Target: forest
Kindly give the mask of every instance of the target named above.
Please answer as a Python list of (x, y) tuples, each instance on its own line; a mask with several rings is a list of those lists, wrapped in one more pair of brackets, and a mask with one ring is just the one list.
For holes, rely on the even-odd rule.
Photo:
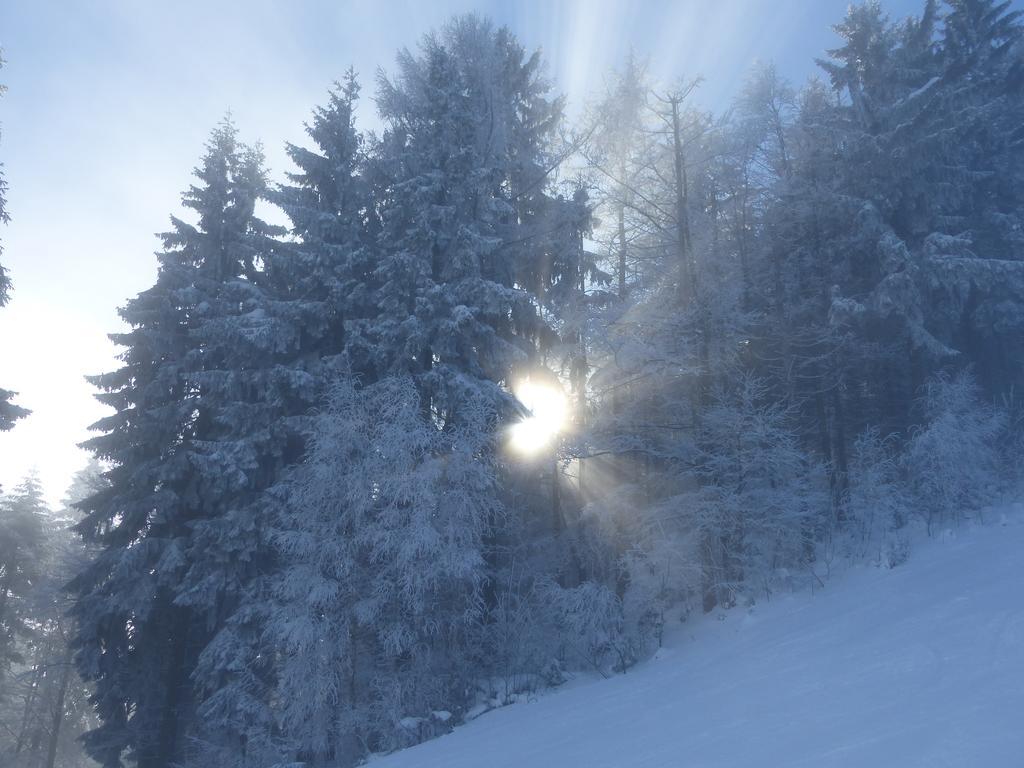
[[(342, 768), (443, 734), (474, 716), (583, 673), (622, 675), (657, 651), (667, 622), (772, 600), (780, 593), (821, 588), (840, 559), (897, 569), (912, 555), (907, 526), (935, 531), (974, 517), (1020, 482), (1024, 428), (1024, 202), (1024, 15), (1000, 0), (925, 0), (917, 16), (892, 20), (881, 3), (868, 0), (835, 21), (839, 44), (817, 60), (818, 77), (793, 85), (769, 63), (756, 65), (726, 111), (701, 108), (701, 76), (654, 83), (641, 56), (625, 59), (580, 116), (569, 121), (541, 57), (481, 15), (459, 16), (421, 38), (374, 78), (347, 72), (308, 117), (305, 143), (286, 147), (293, 168), (271, 178), (259, 143), (228, 117), (214, 127), (161, 245), (157, 281), (121, 307), (120, 367), (90, 378), (110, 414), (92, 426), (91, 455), (60, 508), (51, 510), (35, 477), (0, 492), (0, 764), (14, 768)], [(25, 414), (16, 394), (0, 389), (0, 430), (14, 429)], [(360, 99), (374, 103), (380, 127), (357, 125)], [(0, 306), (18, 297), (0, 266)]]

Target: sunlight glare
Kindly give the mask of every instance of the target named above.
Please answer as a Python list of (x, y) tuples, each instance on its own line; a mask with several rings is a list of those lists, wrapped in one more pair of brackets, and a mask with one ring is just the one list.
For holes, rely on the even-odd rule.
[(512, 426), (510, 430), (511, 445), (516, 451), (527, 455), (536, 453), (548, 446), (554, 437), (563, 429), (568, 413), (568, 406), (565, 395), (557, 385), (543, 384), (526, 379), (514, 389), (516, 397), (531, 414)]

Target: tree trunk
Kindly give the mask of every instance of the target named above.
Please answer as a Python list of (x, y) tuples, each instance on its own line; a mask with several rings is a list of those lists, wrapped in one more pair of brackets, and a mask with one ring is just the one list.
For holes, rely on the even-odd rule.
[(620, 301), (624, 302), (626, 298), (626, 285), (627, 253), (624, 206), (621, 202), (618, 206), (618, 239), (619, 243), (618, 258), (618, 296)]
[(59, 688), (51, 719), (51, 725), (45, 767), (54, 768), (57, 754), (59, 734), (64, 718), (64, 703), (71, 676), (72, 652), (69, 647), (65, 655)]
[(25, 702), (21, 725), (18, 734), (14, 754), (19, 755), (26, 745), (32, 713), (41, 684), (40, 678), (41, 674), (41, 664), (46, 652), (41, 648), (37, 653), (30, 686), (30, 690)]
[(688, 188), (682, 142), (679, 110), (681, 102), (681, 97), (672, 97), (670, 101), (671, 109), (674, 169), (675, 179), (676, 228), (679, 265), (679, 288), (681, 296), (685, 299), (693, 299), (696, 294), (695, 276), (690, 263), (690, 233), (688, 211)]

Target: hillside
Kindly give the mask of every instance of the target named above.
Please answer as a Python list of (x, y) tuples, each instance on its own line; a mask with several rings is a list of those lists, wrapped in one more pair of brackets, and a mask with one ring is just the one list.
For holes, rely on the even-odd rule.
[(577, 681), (560, 690), (487, 714), (438, 739), (371, 762), (373, 768), (524, 768), (559, 767), (620, 768), (782, 766), (984, 766), (992, 768), (1024, 765), (1024, 597), (1021, 590), (1024, 517), (1019, 506), (983, 526), (970, 526), (916, 543), (907, 564), (891, 570), (862, 566), (836, 576), (818, 593), (786, 596), (767, 604), (681, 625), (654, 659), (615, 679)]

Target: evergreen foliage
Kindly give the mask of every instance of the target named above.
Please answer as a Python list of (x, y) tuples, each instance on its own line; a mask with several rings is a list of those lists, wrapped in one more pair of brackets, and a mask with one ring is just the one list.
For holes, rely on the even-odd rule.
[(0, 498), (0, 682), (8, 678), (13, 664), (24, 660), (20, 650), (22, 641), (32, 633), (34, 591), (43, 575), (42, 562), (46, 543), (45, 536), (47, 511), (38, 477), (29, 474), (10, 494)]
[(193, 186), (183, 195), (183, 205), (197, 216), (197, 226), (172, 217), (173, 230), (164, 235), (157, 283), (127, 304), (120, 314), (132, 330), (111, 337), (124, 348), (122, 369), (92, 379), (115, 412), (96, 425), (104, 433), (86, 443), (98, 458), (111, 464), (106, 488), (81, 502), (85, 515), (77, 529), (99, 553), (76, 579), (77, 659), (82, 676), (96, 684), (93, 699), (103, 724), (87, 736), (88, 751), (104, 766), (117, 766), (126, 749), (138, 766), (164, 766), (181, 758), (196, 704), (190, 678), (200, 652), (260, 561), (259, 529), (252, 504), (286, 445), (287, 424), (266, 415), (278, 402), (278, 392), (264, 389), (274, 379), (272, 367), (252, 354), (283, 342), (266, 330), (259, 275), (261, 242), (273, 231), (255, 216), (255, 204), (266, 192), (261, 152), (238, 144), (235, 127), (225, 120), (212, 134)]
[[(16, 393), (0, 388), (0, 431), (10, 430), (14, 425), (15, 421), (28, 415), (29, 411), (11, 402), (11, 400)], [(6, 196), (8, 191), (8, 184), (4, 176), (2, 163), (0, 166), (0, 224), (6, 224), (11, 220), (7, 208)], [(10, 299), (12, 284), (10, 274), (0, 262), (0, 308), (6, 305)], [(6, 90), (6, 86), (0, 83), (0, 97)], [(0, 54), (0, 69), (5, 62)], [(0, 257), (3, 253), (3, 248), (0, 244)]]
[(89, 689), (77, 674), (73, 664), (71, 642), (75, 627), (68, 611), (72, 602), (65, 588), (67, 581), (87, 563), (88, 553), (72, 529), (78, 514), (72, 504), (102, 487), (101, 468), (94, 462), (76, 475), (60, 510), (51, 510), (41, 501), (38, 483), (30, 476), (12, 496), (5, 500), (14, 517), (30, 508), (36, 525), (32, 580), (28, 590), (21, 595), (23, 627), (14, 639), (19, 658), (3, 680), (0, 702), (0, 721), (6, 726), (0, 734), (0, 760), (14, 768), (86, 768), (94, 765), (83, 752), (77, 739), (98, 724), (89, 702)]

